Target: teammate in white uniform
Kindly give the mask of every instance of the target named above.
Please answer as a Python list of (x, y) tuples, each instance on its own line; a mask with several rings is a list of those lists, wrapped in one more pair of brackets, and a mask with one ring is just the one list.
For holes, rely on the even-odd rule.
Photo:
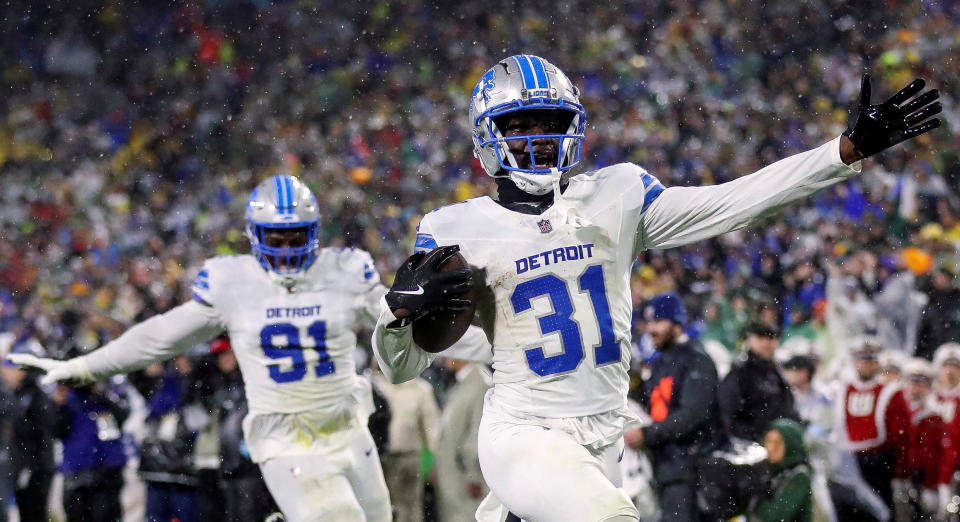
[[(477, 520), (577, 521), (634, 520), (639, 516), (621, 488), (617, 461), (623, 447), (623, 431), (638, 420), (627, 407), (631, 312), (630, 275), (635, 256), (645, 249), (674, 247), (742, 228), (786, 205), (860, 172), (857, 160), (937, 126), (938, 120), (923, 121), (940, 111), (934, 90), (903, 106), (899, 106), (923, 87), (917, 81), (883, 105), (869, 105), (869, 80), (865, 78), (859, 118), (852, 131), (817, 148), (779, 161), (757, 172), (722, 185), (692, 188), (667, 188), (638, 165), (621, 164), (570, 177), (562, 175), (578, 163), (585, 121), (577, 90), (560, 70), (538, 56), (520, 55), (507, 58), (488, 71), (474, 89), (470, 108), (475, 154), (498, 185), (498, 200), (482, 197), (434, 210), (422, 219), (416, 244), (418, 252), (455, 244), (469, 263), (486, 271), (487, 294), (477, 306), (481, 322), (493, 344), (494, 387), (487, 394), (479, 436), (480, 464), (492, 494), (477, 512)], [(430, 295), (430, 267), (421, 267), (417, 277), (398, 279), (386, 297), (374, 336), (375, 353), (385, 374), (397, 383), (415, 377), (433, 358), (411, 341), (418, 306), (438, 306), (409, 300), (411, 279), (423, 286), (414, 290)]]
[(155, 361), (171, 358), (226, 331), (229, 335), (244, 380), (250, 411), (244, 423), (245, 437), (252, 459), (260, 465), (267, 485), (288, 520), (385, 521), (392, 519), (389, 498), (377, 452), (365, 422), (373, 407), (369, 381), (356, 374), (354, 358), (356, 339), (353, 329), (357, 323), (373, 325), (379, 310), (378, 302), (385, 292), (369, 254), (359, 249), (319, 248), (319, 216), (316, 198), (304, 184), (291, 176), (277, 176), (264, 181), (253, 192), (247, 206), (247, 229), (254, 255), (223, 256), (207, 260), (193, 284), (193, 300), (134, 326), (118, 338), (88, 355), (62, 362), (25, 355), (11, 355), (12, 362), (47, 370), (46, 381), (75, 379), (93, 380), (141, 368)]

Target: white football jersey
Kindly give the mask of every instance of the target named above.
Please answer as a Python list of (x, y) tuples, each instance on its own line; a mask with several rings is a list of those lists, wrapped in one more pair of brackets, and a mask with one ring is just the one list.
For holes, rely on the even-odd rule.
[(356, 346), (354, 327), (357, 323), (373, 325), (379, 312), (378, 300), (385, 292), (369, 253), (354, 249), (323, 248), (293, 293), (272, 280), (255, 258), (249, 255), (217, 257), (207, 260), (193, 285), (194, 299), (213, 308), (229, 335), (244, 381), (251, 413), (295, 413), (313, 410), (333, 410), (351, 402), (356, 376), (354, 353)]
[(655, 178), (633, 164), (622, 164), (572, 178), (561, 199), (540, 216), (513, 212), (485, 196), (445, 207), (427, 214), (420, 223), (417, 250), (425, 250), (457, 243), (468, 263), (486, 270), (486, 280), (494, 301), (493, 317), (481, 317), (492, 339), (495, 395), (517, 411), (547, 417), (583, 416), (617, 409), (625, 405), (630, 351), (632, 305), (628, 281), (635, 254), (636, 231), (641, 213), (665, 190)]
[[(438, 209), (422, 218), (415, 249), (426, 250), (457, 243), (468, 263), (486, 270), (486, 282), (491, 294), (477, 306), (484, 327), (493, 344), (494, 385), (489, 398), (513, 414), (568, 418), (626, 410), (632, 305), (629, 276), (637, 254), (644, 249), (674, 247), (741, 228), (804, 196), (856, 174), (860, 166), (841, 163), (838, 137), (821, 147), (789, 157), (725, 185), (664, 188), (655, 178), (634, 164), (620, 164), (572, 177), (567, 188), (555, 204), (538, 216), (511, 211), (485, 196)], [(384, 371), (394, 382), (410, 378), (427, 365), (431, 359), (412, 344), (409, 327), (387, 328), (395, 318), (384, 305), (374, 337), (374, 349)]]

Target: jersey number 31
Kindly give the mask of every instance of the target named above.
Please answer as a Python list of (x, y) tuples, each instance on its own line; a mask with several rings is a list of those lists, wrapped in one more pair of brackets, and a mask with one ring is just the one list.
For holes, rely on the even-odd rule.
[[(516, 315), (532, 309), (531, 299), (545, 295), (549, 296), (554, 312), (538, 318), (541, 333), (545, 335), (555, 332), (559, 333), (564, 352), (558, 355), (546, 356), (542, 347), (530, 348), (525, 353), (531, 371), (543, 376), (575, 370), (585, 356), (579, 324), (571, 316), (574, 311), (567, 282), (556, 275), (549, 274), (520, 283), (510, 298)], [(600, 333), (600, 344), (594, 346), (595, 364), (598, 366), (621, 360), (620, 346), (615, 337), (605, 287), (601, 265), (590, 265), (578, 278), (580, 291), (589, 294)]]

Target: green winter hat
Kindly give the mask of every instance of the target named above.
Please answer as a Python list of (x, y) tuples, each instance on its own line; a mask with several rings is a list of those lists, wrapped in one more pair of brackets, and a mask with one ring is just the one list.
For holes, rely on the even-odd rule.
[(785, 452), (784, 459), (775, 465), (784, 468), (790, 468), (805, 461), (807, 457), (806, 449), (803, 437), (804, 429), (798, 422), (788, 419), (778, 419), (772, 423), (770, 429), (778, 431), (781, 435), (785, 444)]

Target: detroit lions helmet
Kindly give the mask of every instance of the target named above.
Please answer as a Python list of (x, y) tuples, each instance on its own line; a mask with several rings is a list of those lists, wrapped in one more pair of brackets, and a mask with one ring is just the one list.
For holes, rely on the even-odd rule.
[[(540, 195), (548, 193), (563, 172), (569, 170), (579, 163), (586, 119), (584, 110), (579, 99), (579, 91), (559, 69), (542, 58), (531, 55), (515, 55), (502, 60), (495, 66), (486, 72), (473, 90), (469, 112), (473, 132), (474, 154), (480, 161), (487, 174), (493, 177), (509, 176), (520, 189), (531, 194)], [(557, 110), (570, 112), (570, 124), (565, 133), (507, 137), (494, 121), (498, 117), (525, 110)], [(533, 156), (533, 139), (559, 139), (558, 156), (553, 168), (537, 168), (537, 163)], [(527, 140), (530, 153), (530, 168), (521, 168), (506, 142), (514, 140)]]
[[(281, 175), (271, 177), (259, 184), (251, 194), (246, 207), (246, 232), (251, 244), (252, 252), (262, 266), (283, 285), (290, 287), (296, 283), (297, 275), (303, 273), (316, 259), (319, 246), (320, 217), (317, 199), (306, 185), (293, 176)], [(279, 232), (293, 233), (297, 236), (293, 246), (270, 246), (270, 236)]]

